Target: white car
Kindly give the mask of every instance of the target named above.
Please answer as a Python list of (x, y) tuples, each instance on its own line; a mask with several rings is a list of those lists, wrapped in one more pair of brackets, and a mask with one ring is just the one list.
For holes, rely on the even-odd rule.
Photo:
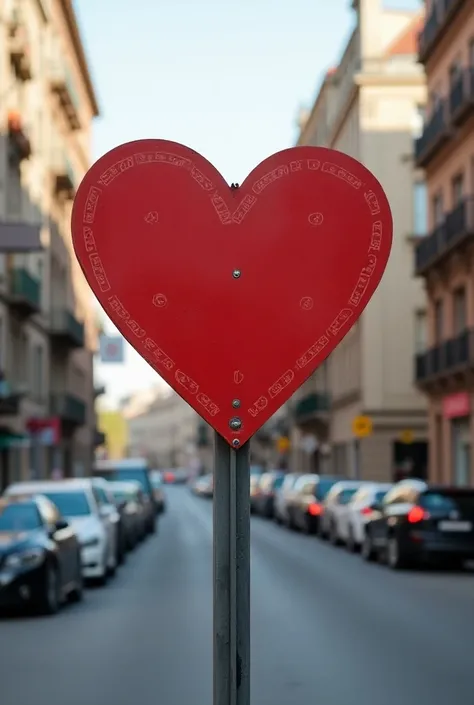
[(30, 496), (38, 494), (45, 496), (55, 504), (64, 518), (73, 526), (78, 536), (81, 546), (82, 571), (84, 579), (93, 579), (105, 583), (109, 575), (114, 573), (117, 565), (116, 556), (116, 548), (112, 539), (113, 535), (110, 519), (107, 512), (101, 508), (91, 479), (67, 479), (69, 480), (49, 481), (22, 482), (10, 485), (5, 492), (5, 496)]
[(375, 483), (367, 482), (358, 489), (348, 504), (346, 504), (338, 519), (338, 531), (341, 541), (344, 542), (349, 550), (354, 551), (359, 550), (363, 543), (365, 534), (365, 526), (368, 515), (372, 514), (372, 505), (377, 502), (380, 502), (388, 491), (394, 485), (389, 483)]
[(345, 514), (346, 506), (360, 487), (364, 484), (362, 481), (354, 481), (344, 480), (334, 484), (326, 496), (323, 507), (323, 512), (320, 518), (318, 529), (318, 534), (323, 538), (329, 538), (334, 545), (339, 545), (341, 541), (339, 518)]

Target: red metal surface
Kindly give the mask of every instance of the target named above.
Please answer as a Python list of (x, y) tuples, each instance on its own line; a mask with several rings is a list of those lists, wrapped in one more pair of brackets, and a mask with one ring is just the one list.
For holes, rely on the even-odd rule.
[[(89, 284), (105, 310), (126, 339), (171, 386), (229, 442), (245, 442), (281, 406), (334, 349), (357, 320), (378, 285), (387, 262), (392, 240), (392, 220), (388, 202), (377, 179), (357, 161), (337, 151), (314, 147), (296, 147), (276, 153), (257, 166), (240, 187), (232, 190), (208, 160), (181, 144), (160, 140), (141, 140), (119, 146), (99, 159), (88, 171), (78, 190), (71, 219), (75, 251)], [(232, 417), (240, 417), (243, 426), (236, 433), (228, 426)], [(240, 408), (233, 407), (233, 400), (240, 400)]]

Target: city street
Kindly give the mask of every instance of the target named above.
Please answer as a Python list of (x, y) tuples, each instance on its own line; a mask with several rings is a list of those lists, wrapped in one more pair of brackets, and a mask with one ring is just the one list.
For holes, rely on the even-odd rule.
[[(258, 518), (252, 520), (252, 705), (401, 705), (442, 705), (474, 702), (473, 658), (474, 622), (474, 578), (473, 574), (395, 573), (320, 542), (317, 538), (293, 533)], [(2, 705), (30, 704), (40, 700), (52, 705), (201, 705), (211, 704), (212, 532), (212, 502), (193, 497), (186, 487), (167, 488), (169, 510), (160, 523), (159, 533), (135, 552), (108, 587), (89, 590), (82, 605), (67, 607), (54, 618), (17, 618), (0, 620), (0, 676)]]

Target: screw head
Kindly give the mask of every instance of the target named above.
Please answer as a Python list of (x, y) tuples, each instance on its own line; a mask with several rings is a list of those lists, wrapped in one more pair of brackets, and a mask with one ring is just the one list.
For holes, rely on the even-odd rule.
[(237, 269), (235, 271), (234, 269), (232, 276), (236, 279), (240, 278), (241, 274), (241, 271)]
[(232, 430), (239, 430), (242, 426), (242, 422), (240, 418), (236, 417), (234, 417), (229, 421), (229, 425)]
[(234, 399), (232, 402), (232, 407), (235, 408), (239, 408), (241, 405), (241, 403), (239, 399)]
[(232, 440), (232, 444), (234, 447), (238, 447), (240, 445), (240, 441), (238, 439), (234, 439)]

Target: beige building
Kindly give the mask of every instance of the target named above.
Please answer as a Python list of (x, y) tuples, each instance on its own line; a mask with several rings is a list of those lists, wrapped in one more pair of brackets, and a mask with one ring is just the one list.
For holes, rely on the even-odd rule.
[(0, 146), (0, 221), (23, 227), (36, 226), (40, 232), (42, 251), (0, 255), (0, 364), (3, 380), (0, 402), (0, 478), (2, 484), (21, 477), (45, 475), (58, 467), (67, 475), (85, 473), (90, 466), (93, 451), (95, 424), (93, 381), (93, 352), (96, 348), (96, 328), (90, 291), (73, 256), (70, 233), (70, 214), (76, 187), (90, 164), (91, 123), (98, 109), (72, 6), (71, 0), (6, 0), (1, 3), (0, 34), (0, 82), (2, 93), (0, 104), (1, 137)]
[[(312, 110), (302, 125), (298, 143), (326, 146), (345, 152), (365, 164), (382, 183), (391, 205), (394, 219), (394, 242), (389, 264), (381, 285), (359, 321), (320, 370), (309, 380), (293, 399), (296, 445), (302, 434), (315, 436), (317, 448), (306, 460), (302, 454), (298, 461), (314, 469), (326, 467), (326, 440), (330, 441), (332, 470), (338, 474), (368, 478), (389, 479), (402, 467), (422, 475), (427, 471), (426, 401), (413, 384), (413, 353), (417, 331), (417, 321), (426, 306), (422, 284), (413, 275), (413, 238), (424, 233), (426, 224), (419, 222), (423, 215), (414, 205), (425, 192), (422, 177), (415, 169), (413, 161), (413, 138), (418, 134), (426, 101), (426, 89), (423, 69), (417, 62), (417, 36), (422, 20), (419, 14), (384, 9), (382, 0), (354, 0), (357, 23), (338, 66), (326, 75)], [(367, 415), (372, 423), (372, 434), (359, 440), (353, 434), (353, 422), (360, 415)]]
[(143, 394), (139, 394), (139, 403), (135, 397), (130, 398), (122, 410), (128, 426), (128, 455), (146, 457), (154, 467), (161, 468), (187, 467), (199, 458), (198, 446), (201, 433), (200, 429), (203, 423), (197, 414), (181, 397), (171, 390), (164, 391), (160, 390), (153, 395), (153, 400), (148, 397), (145, 402)]

